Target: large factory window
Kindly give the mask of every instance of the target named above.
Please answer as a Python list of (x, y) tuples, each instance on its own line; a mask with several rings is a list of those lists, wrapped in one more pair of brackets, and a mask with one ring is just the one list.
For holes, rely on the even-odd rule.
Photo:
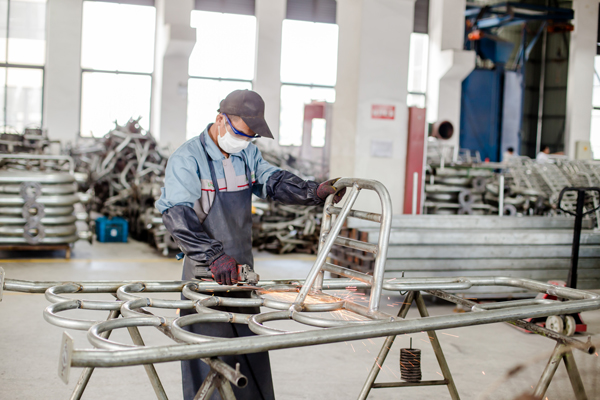
[[(197, 36), (196, 42), (189, 61), (189, 66), (187, 128), (187, 137), (190, 138), (202, 132), (208, 123), (214, 122), (220, 102), (227, 94), (236, 89), (251, 89), (254, 76), (256, 44), (256, 16), (248, 15), (193, 10), (191, 18), (191, 27), (196, 28)], [(230, 30), (226, 27), (236, 27)]]
[(304, 105), (314, 100), (331, 102), (335, 101), (335, 87), (337, 76), (337, 69), (338, 25), (330, 23), (319, 23), (286, 19), (283, 23), (282, 40), (281, 81), (282, 81), (279, 144), (284, 145), (300, 146), (302, 142), (303, 121)]
[(411, 33), (410, 40), (409, 60), (408, 81), (408, 86), (407, 105), (410, 107), (416, 107), (425, 108), (426, 102), (427, 71), (428, 51), (428, 35), (421, 33)]
[(600, 55), (595, 57), (595, 68), (593, 92), (593, 104), (591, 128), (591, 132), (590, 139), (593, 153), (595, 159), (600, 159)]
[(0, 0), (0, 126), (4, 126), (3, 131), (10, 132), (22, 132), (25, 127), (40, 127), (42, 123), (42, 103), (46, 40), (45, 39), (46, 0)]
[(120, 124), (124, 124), (131, 118), (142, 117), (139, 124), (147, 130), (150, 125), (150, 117), (152, 74), (154, 66), (154, 47), (156, 12), (155, 7), (142, 5), (122, 4), (98, 1), (83, 1), (82, 46), (81, 64), (82, 68), (81, 119), (80, 131), (82, 136), (102, 136), (112, 129), (115, 121)]

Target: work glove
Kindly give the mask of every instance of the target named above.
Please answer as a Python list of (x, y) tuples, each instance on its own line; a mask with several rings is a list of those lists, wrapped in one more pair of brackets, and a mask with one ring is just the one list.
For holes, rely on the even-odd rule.
[(210, 269), (213, 276), (217, 283), (221, 285), (225, 284), (228, 285), (233, 285), (238, 283), (238, 273), (237, 264), (235, 260), (231, 257), (225, 254), (223, 254), (218, 258), (213, 261), (210, 265)]
[[(322, 183), (318, 187), (316, 193), (319, 198), (325, 201), (328, 196), (332, 194), (336, 193), (337, 189), (334, 185), (340, 178), (335, 178)], [(334, 196), (333, 203), (336, 204), (342, 199), (346, 192), (346, 188), (343, 188)]]

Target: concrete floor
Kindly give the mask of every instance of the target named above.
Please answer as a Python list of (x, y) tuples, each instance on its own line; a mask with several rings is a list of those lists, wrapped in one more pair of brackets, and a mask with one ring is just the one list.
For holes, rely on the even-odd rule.
[[(505, 323), (440, 331), (438, 335), (462, 399), (514, 399), (520, 393), (536, 383), (555, 343), (539, 336), (523, 334)], [(69, 385), (64, 385), (57, 375), (59, 346), (63, 329), (50, 325), (43, 320), (42, 311), (48, 304), (43, 295), (5, 292), (0, 310), (0, 399), (68, 399), (80, 372), (79, 368), (72, 370)], [(0, 254), (0, 265), (5, 269), (7, 278), (34, 280), (178, 280), (181, 274), (180, 262), (162, 257), (144, 243), (112, 244), (96, 243), (92, 246), (82, 242), (76, 245), (70, 261), (50, 258), (53, 254), (34, 253), (22, 254)], [(355, 399), (381, 346), (383, 338), (285, 350), (271, 351), (271, 357), (277, 399)], [(154, 395), (142, 366), (124, 368), (95, 370), (83, 399), (153, 399)], [(259, 252), (256, 256), (256, 268), (263, 279), (304, 278), (315, 257), (300, 255), (278, 256)], [(378, 389), (371, 392), (370, 399), (450, 399), (446, 387), (424, 387), (422, 388)], [(590, 399), (600, 399), (600, 361), (598, 354), (590, 356), (575, 352)], [(411, 335), (414, 347), (422, 349), (423, 379), (440, 379), (440, 371), (425, 333)], [(155, 365), (170, 399), (181, 399), (179, 363)], [(399, 376), (399, 347), (408, 347), (409, 335), (398, 337), (378, 381), (397, 381)], [(549, 400), (574, 398), (563, 367), (561, 367), (547, 394)], [(166, 344), (170, 341), (153, 328), (140, 328), (147, 345)], [(393, 293), (384, 293), (382, 310), (395, 315), (403, 298)], [(600, 339), (600, 310), (583, 314), (591, 332)], [(454, 306), (429, 304), (430, 315), (451, 314)], [(90, 348), (84, 332), (70, 331), (75, 340), (76, 348)], [(90, 311), (72, 311), (77, 318), (104, 319), (106, 314)], [(520, 374), (508, 381), (503, 380), (507, 371), (521, 363), (528, 365)], [(113, 333), (112, 339), (125, 342), (130, 341), (125, 330)], [(417, 318), (417, 311), (411, 309), (407, 318)], [(289, 329), (299, 329), (292, 323), (284, 323)], [(85, 298), (107, 298), (89, 295)], [(175, 315), (166, 311), (160, 315)]]

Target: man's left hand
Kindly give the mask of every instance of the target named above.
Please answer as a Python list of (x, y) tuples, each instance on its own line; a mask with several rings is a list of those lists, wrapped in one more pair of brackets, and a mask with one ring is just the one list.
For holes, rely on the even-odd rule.
[(338, 189), (333, 185), (341, 178), (335, 178), (322, 183), (318, 187), (316, 192), (318, 197), (324, 201), (325, 201), (328, 196), (332, 194), (336, 193), (333, 200), (333, 203), (336, 204), (342, 199), (346, 192), (346, 188), (344, 188), (337, 193), (336, 192)]

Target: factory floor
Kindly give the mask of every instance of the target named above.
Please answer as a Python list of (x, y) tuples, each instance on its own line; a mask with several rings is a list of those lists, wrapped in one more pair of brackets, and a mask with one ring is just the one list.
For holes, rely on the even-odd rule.
[[(439, 331), (438, 336), (462, 399), (513, 399), (536, 383), (554, 346), (554, 342), (539, 336), (526, 334), (505, 324), (495, 324)], [(0, 399), (68, 399), (81, 371), (73, 368), (68, 386), (58, 378), (57, 371), (60, 341), (63, 330), (44, 321), (42, 311), (48, 304), (43, 295), (5, 292), (0, 308)], [(74, 281), (81, 280), (178, 280), (181, 275), (181, 263), (161, 256), (146, 244), (133, 241), (127, 244), (77, 243), (70, 261), (52, 257), (52, 253), (0, 253), (0, 263), (9, 279)], [(383, 342), (382, 338), (301, 348), (271, 351), (271, 360), (277, 399), (349, 399), (356, 398)], [(82, 399), (150, 399), (155, 398), (143, 367), (137, 366), (117, 369), (96, 369)], [(423, 380), (441, 380), (439, 367), (425, 333), (399, 336), (378, 378), (378, 382), (399, 380), (399, 348), (409, 346), (409, 337), (413, 338), (413, 347), (422, 349)], [(262, 279), (304, 278), (310, 268), (315, 257), (304, 255), (276, 256), (268, 253), (256, 253), (255, 266)], [(374, 389), (368, 399), (449, 399), (448, 390), (441, 385), (416, 388)], [(575, 356), (590, 399), (600, 399), (600, 360), (597, 353), (590, 356), (576, 351)], [(181, 399), (179, 362), (155, 365), (170, 399)], [(549, 400), (574, 398), (565, 370), (562, 365), (546, 395)], [(400, 294), (384, 293), (382, 310), (395, 315), (402, 301)], [(147, 345), (166, 344), (170, 341), (153, 328), (140, 328)], [(583, 314), (589, 332), (600, 338), (600, 310)], [(428, 303), (430, 315), (452, 314), (453, 305)], [(105, 319), (104, 312), (72, 311), (64, 314), (76, 318)], [(84, 332), (70, 331), (75, 340), (75, 348), (90, 348)], [(519, 364), (525, 365), (522, 371), (507, 381), (503, 380), (508, 371)], [(111, 339), (131, 343), (125, 329), (112, 334)], [(409, 312), (408, 318), (417, 318), (416, 307)], [(106, 295), (89, 295), (84, 298), (106, 298)], [(290, 322), (289, 329), (298, 329)]]

